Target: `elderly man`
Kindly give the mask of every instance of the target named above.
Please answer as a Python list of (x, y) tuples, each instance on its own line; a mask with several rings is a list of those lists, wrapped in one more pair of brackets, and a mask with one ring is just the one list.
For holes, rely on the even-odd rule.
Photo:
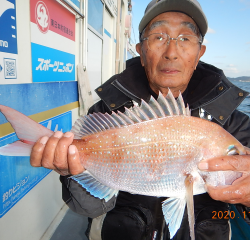
[[(127, 69), (120, 74), (116, 75), (96, 90), (102, 100), (92, 106), (88, 113), (99, 112), (124, 111), (124, 107), (133, 107), (133, 101), (140, 103), (140, 99), (148, 101), (151, 95), (156, 98), (159, 90), (165, 97), (170, 89), (176, 98), (181, 90), (185, 104), (189, 104), (193, 116), (204, 118), (220, 125), (233, 135), (245, 146), (250, 146), (250, 121), (248, 117), (236, 109), (247, 93), (233, 85), (227, 80), (222, 71), (212, 66), (199, 61), (206, 49), (202, 42), (208, 27), (206, 18), (197, 0), (154, 0), (149, 3), (139, 27), (140, 33), (140, 43), (135, 46), (140, 56), (127, 62)], [(35, 144), (31, 156), (31, 165), (37, 167), (41, 166), (55, 170), (60, 174), (63, 188), (63, 199), (73, 211), (89, 217), (89, 228), (87, 233), (91, 239), (125, 240), (156, 239), (169, 239), (169, 234), (167, 226), (165, 226), (161, 209), (161, 202), (165, 199), (139, 195), (133, 195), (126, 192), (120, 192), (117, 198), (113, 198), (107, 202), (93, 197), (73, 181), (69, 180), (67, 176), (81, 173), (85, 170), (80, 163), (76, 147), (72, 145), (73, 134), (57, 132), (51, 138), (43, 137)], [(250, 157), (237, 155), (213, 159), (199, 164), (200, 169), (206, 171), (230, 170), (243, 172), (243, 176), (231, 186), (213, 188), (207, 185), (208, 193), (194, 196), (195, 214), (195, 231), (196, 239), (231, 239), (231, 232), (227, 212), (229, 208), (229, 204), (242, 220), (242, 224), (247, 228), (250, 223), (249, 215), (250, 199), (250, 188), (248, 183), (250, 179)], [(187, 214), (185, 213), (180, 229), (173, 239), (190, 239)], [(226, 214), (222, 217), (217, 217), (218, 212)]]

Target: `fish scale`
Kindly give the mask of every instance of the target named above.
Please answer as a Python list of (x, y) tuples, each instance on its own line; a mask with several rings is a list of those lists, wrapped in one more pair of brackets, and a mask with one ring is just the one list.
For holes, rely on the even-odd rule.
[[(171, 238), (175, 235), (181, 224), (186, 204), (187, 205), (191, 239), (194, 240), (194, 222), (193, 195), (205, 192), (205, 182), (214, 186), (230, 184), (242, 174), (230, 171), (220, 172), (200, 172), (196, 166), (199, 161), (218, 156), (224, 156), (228, 154), (246, 154), (245, 149), (237, 140), (217, 124), (199, 118), (191, 117), (189, 109), (185, 109), (184, 103), (181, 94), (176, 101), (169, 89), (166, 99), (160, 92), (157, 101), (152, 96), (148, 104), (142, 100), (140, 107), (126, 108), (124, 113), (119, 112), (110, 114), (96, 113), (81, 117), (76, 122), (71, 131), (75, 134), (74, 144), (78, 149), (82, 165), (86, 170), (81, 174), (70, 177), (95, 197), (107, 201), (118, 194), (120, 190), (136, 194), (167, 198), (162, 204), (162, 210), (166, 221), (168, 225)], [(43, 136), (52, 136), (53, 132), (40, 125), (22, 114), (8, 107), (0, 105), (0, 111), (4, 114), (15, 130), (20, 141), (1, 147), (0, 154), (12, 156), (29, 156), (35, 142)]]
[[(83, 156), (87, 155), (89, 157), (82, 157), (83, 165), (101, 182), (115, 189), (126, 191), (136, 194), (141, 194), (153, 196), (163, 196), (167, 195), (169, 197), (178, 195), (178, 192), (185, 193), (185, 187), (182, 183), (187, 175), (196, 167), (198, 161), (202, 160), (202, 149), (198, 147), (204, 144), (204, 134), (199, 134), (200, 137), (193, 138), (193, 131), (197, 132), (196, 127), (199, 129), (199, 121), (204, 121), (196, 118), (195, 126), (191, 126), (194, 117), (184, 116), (175, 116), (171, 118), (173, 122), (181, 126), (177, 131), (169, 131), (173, 123), (164, 118), (143, 122), (128, 126), (119, 129), (119, 134), (114, 128), (98, 134), (93, 138), (93, 135), (83, 137), (83, 139), (78, 141), (82, 145), (82, 140), (87, 145), (82, 149)], [(161, 168), (166, 169), (164, 173), (158, 174), (154, 168), (163, 162)], [(112, 174), (114, 169), (119, 168), (123, 170), (116, 174)], [(204, 189), (194, 189), (195, 194), (204, 192)], [(125, 179), (130, 179), (131, 184), (123, 184)], [(185, 174), (181, 175), (177, 175), (183, 167)], [(140, 169), (140, 173), (133, 170)], [(160, 180), (154, 182), (155, 177)], [(190, 161), (190, 159), (196, 159), (196, 161)], [(157, 189), (155, 185), (161, 186)], [(182, 135), (178, 134), (182, 130)], [(173, 191), (173, 185), (176, 186)], [(126, 141), (122, 142), (125, 137)], [(88, 151), (84, 149), (92, 149)], [(98, 167), (95, 166), (98, 162)], [(140, 178), (140, 181), (135, 180)], [(155, 134), (156, 132), (162, 134)], [(173, 181), (177, 183), (172, 184)], [(108, 150), (110, 154), (107, 154)]]

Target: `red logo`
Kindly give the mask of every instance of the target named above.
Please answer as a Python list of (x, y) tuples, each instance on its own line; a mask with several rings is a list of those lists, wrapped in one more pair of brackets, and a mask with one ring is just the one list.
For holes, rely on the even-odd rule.
[(35, 10), (35, 16), (37, 25), (40, 31), (45, 34), (49, 29), (49, 22), (50, 18), (48, 9), (45, 3), (41, 1), (40, 1), (38, 2), (37, 2)]

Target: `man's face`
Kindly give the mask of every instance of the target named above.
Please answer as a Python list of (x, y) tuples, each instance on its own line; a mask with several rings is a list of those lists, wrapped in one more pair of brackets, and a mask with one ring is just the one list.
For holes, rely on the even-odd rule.
[[(184, 50), (178, 46), (176, 46), (176, 40), (171, 40), (169, 44), (157, 51), (150, 50), (146, 39), (142, 44), (137, 44), (136, 47), (138, 53), (140, 54), (141, 62), (145, 69), (151, 89), (158, 94), (159, 90), (166, 96), (169, 87), (176, 98), (179, 94), (179, 91), (184, 92), (197, 65), (199, 60), (204, 53), (206, 48), (203, 44), (201, 47), (199, 43), (189, 49)], [(159, 15), (152, 20), (151, 21), (146, 28), (144, 38), (153, 33), (167, 33), (170, 37), (175, 38), (182, 34), (189, 35), (196, 35), (191, 27), (192, 25), (196, 26), (194, 21), (188, 16), (182, 13), (176, 12), (167, 12)]]

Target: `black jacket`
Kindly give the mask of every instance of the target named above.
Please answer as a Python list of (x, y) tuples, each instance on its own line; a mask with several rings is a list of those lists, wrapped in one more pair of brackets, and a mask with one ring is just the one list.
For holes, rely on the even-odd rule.
[[(63, 189), (63, 198), (72, 210), (89, 217), (94, 218), (106, 213), (101, 232), (102, 240), (110, 240), (114, 239), (125, 240), (153, 239), (153, 234), (157, 240), (163, 231), (164, 233), (164, 239), (169, 239), (167, 227), (163, 225), (163, 218), (161, 208), (161, 202), (166, 198), (160, 198), (130, 194), (126, 192), (120, 192), (117, 199), (113, 198), (108, 202), (94, 198), (76, 183), (72, 181), (68, 181), (67, 177), (61, 177)], [(200, 62), (197, 67), (184, 94), (184, 101), (189, 104), (193, 116), (201, 117), (210, 119), (220, 125), (234, 136), (245, 146), (250, 147), (250, 122), (249, 117), (236, 109), (248, 94), (248, 93), (240, 89), (227, 80), (222, 71), (210, 65)], [(151, 95), (156, 96), (156, 94), (150, 89), (144, 68), (141, 65), (139, 57), (127, 62), (127, 69), (122, 73), (114, 76), (100, 87), (96, 89), (96, 93), (100, 96), (101, 100), (89, 109), (89, 113), (100, 112), (124, 111), (124, 107), (129, 107), (133, 106), (133, 101), (140, 103), (140, 99), (144, 99), (147, 103)], [(229, 227), (228, 220), (224, 219), (212, 219), (214, 212), (227, 211), (229, 207), (228, 204), (211, 199), (207, 193), (194, 196), (195, 213), (196, 223), (195, 227), (196, 239), (210, 239), (210, 235), (214, 240), (219, 239), (229, 239)], [(189, 239), (189, 228), (186, 212), (181, 227), (173, 239)], [(238, 210), (242, 214), (244, 210), (249, 210), (241, 205), (237, 205)], [(250, 223), (249, 216), (244, 216), (246, 222)]]

